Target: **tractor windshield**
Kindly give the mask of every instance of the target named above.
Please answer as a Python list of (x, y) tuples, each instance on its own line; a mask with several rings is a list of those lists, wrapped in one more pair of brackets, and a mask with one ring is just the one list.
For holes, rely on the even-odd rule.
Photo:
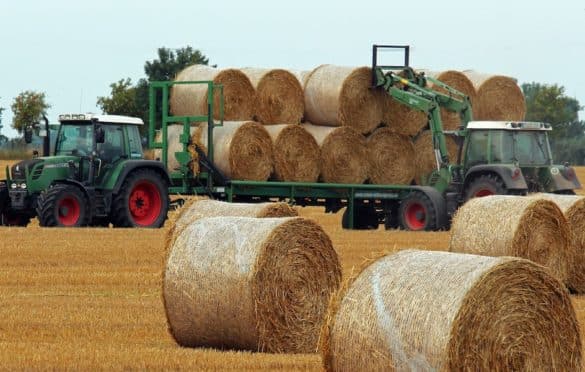
[(548, 139), (545, 131), (521, 131), (499, 130), (492, 132), (491, 150), (492, 154), (492, 162), (497, 163), (512, 163), (516, 161), (521, 165), (547, 165), (553, 163), (549, 151)]
[(88, 156), (91, 152), (93, 144), (93, 126), (89, 123), (67, 123), (61, 125), (57, 139), (55, 150), (55, 155), (71, 155)]

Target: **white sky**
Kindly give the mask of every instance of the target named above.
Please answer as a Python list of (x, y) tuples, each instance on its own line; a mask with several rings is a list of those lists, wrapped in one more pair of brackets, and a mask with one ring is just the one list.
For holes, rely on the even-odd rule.
[(408, 44), (412, 46), (411, 66), (435, 70), (454, 69), (473, 69), (484, 72), (510, 75), (522, 82), (558, 83), (566, 88), (566, 94), (585, 104), (585, 5), (582, 0), (532, 1), (494, 0), (477, 2), (472, 0), (414, 1), (319, 1), (298, 0), (294, 1), (180, 0), (102, 0), (98, 1), (60, 0), (43, 1), (23, 0), (3, 0), (0, 12), (0, 38), (2, 50), (0, 61), (0, 107), (4, 107), (3, 134), (13, 137), (11, 104), (15, 96), (26, 90), (44, 91), (51, 106), (49, 120), (55, 123), (60, 112), (98, 112), (96, 97), (109, 95), (109, 84), (127, 76), (135, 82), (144, 75), (144, 61), (155, 59), (158, 47), (179, 48), (189, 45), (200, 50), (218, 67), (233, 66), (275, 67), (309, 69), (324, 63), (344, 65), (371, 65), (371, 44)]

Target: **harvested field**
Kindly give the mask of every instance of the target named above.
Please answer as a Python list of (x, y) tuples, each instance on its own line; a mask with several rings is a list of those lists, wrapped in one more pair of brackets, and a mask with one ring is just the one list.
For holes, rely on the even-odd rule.
[[(287, 355), (180, 348), (168, 333), (162, 299), (162, 273), (164, 269), (164, 248), (168, 225), (159, 230), (137, 229), (44, 229), (34, 226), (27, 228), (0, 228), (0, 363), (4, 369), (61, 369), (96, 370), (146, 369), (215, 370), (235, 369), (256, 370), (322, 370), (321, 357), (317, 354)], [(344, 276), (374, 252), (419, 248), (447, 251), (449, 242), (449, 232), (418, 233), (395, 231), (344, 231), (340, 225), (341, 214), (324, 214), (322, 208), (303, 208), (300, 215), (317, 220), (329, 235), (340, 255)], [(585, 333), (585, 296), (571, 296), (577, 315), (581, 331)], [(585, 180), (585, 166), (576, 169), (581, 180)], [(1, 170), (8, 162), (0, 161)]]

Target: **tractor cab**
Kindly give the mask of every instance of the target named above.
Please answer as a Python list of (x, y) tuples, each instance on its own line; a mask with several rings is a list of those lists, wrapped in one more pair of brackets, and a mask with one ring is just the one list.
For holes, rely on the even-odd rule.
[(531, 192), (573, 193), (573, 190), (581, 187), (573, 169), (567, 165), (555, 165), (552, 157), (548, 134), (552, 129), (549, 124), (537, 122), (470, 121), (467, 126), (462, 152), (462, 168), (465, 175), (465, 198), (495, 194), (510, 193), (521, 194)]

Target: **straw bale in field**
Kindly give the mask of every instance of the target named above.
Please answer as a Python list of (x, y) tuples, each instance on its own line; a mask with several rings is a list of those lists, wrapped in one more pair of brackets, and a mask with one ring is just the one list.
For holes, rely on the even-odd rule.
[(280, 125), (275, 125), (265, 126), (273, 141), (274, 161), (274, 175), (276, 179), (280, 181), (303, 182), (317, 182), (320, 171), (320, 148), (316, 141), (310, 133), (300, 125), (292, 124), (284, 124)]
[(471, 199), (458, 209), (451, 227), (450, 251), (455, 252), (478, 254), (489, 256), (513, 256), (525, 258), (547, 267), (554, 276), (566, 284), (569, 268), (569, 261), (574, 255), (571, 251), (571, 232), (566, 219), (556, 204), (550, 201), (519, 196), (493, 195)]
[[(432, 77), (468, 96), (471, 104), (474, 102), (476, 93), (473, 84), (466, 75), (461, 72), (452, 70), (442, 71), (419, 70), (419, 72), (423, 72), (428, 76)], [(441, 119), (444, 130), (455, 130), (459, 128), (461, 121), (459, 114), (441, 107)], [(428, 87), (442, 93), (449, 95), (449, 93), (444, 89), (428, 81)]]
[(570, 289), (580, 294), (585, 293), (585, 199), (583, 196), (550, 194), (535, 194), (531, 197), (538, 198), (542, 198), (553, 201), (561, 210), (565, 216), (571, 229), (571, 233), (572, 245), (570, 251), (573, 255), (573, 258), (569, 260), (569, 268), (567, 284)]
[[(432, 133), (430, 130), (426, 130), (416, 137), (414, 141), (416, 172), (415, 180), (421, 185), (423, 178), (427, 176), (437, 167), (433, 143)], [(457, 163), (458, 152), (459, 148), (454, 138), (445, 134), (445, 139), (449, 156), (450, 163), (455, 164)]]
[(493, 75), (485, 74), (470, 70), (462, 72), (468, 77), (475, 87), (476, 95), (473, 108), (473, 116), (474, 120), (516, 121), (524, 120), (526, 112), (526, 104), (522, 91), (514, 78), (500, 75)]
[[(256, 95), (255, 90), (247, 76), (238, 69), (217, 69), (204, 65), (192, 65), (179, 72), (175, 81), (212, 81), (216, 84), (222, 84), (224, 97), (224, 120), (249, 120), (253, 118)], [(208, 90), (206, 84), (190, 84), (188, 85), (173, 85), (170, 96), (170, 108), (173, 115), (180, 116), (208, 115)], [(220, 110), (220, 89), (215, 89), (214, 94), (214, 118), (219, 120)]]
[(409, 137), (395, 133), (389, 128), (377, 128), (367, 139), (367, 145), (369, 168), (369, 178), (371, 183), (378, 184), (410, 184), (414, 177), (416, 172), (415, 153), (414, 145)]
[(336, 126), (349, 126), (363, 134), (373, 131), (382, 121), (382, 115), (378, 93), (371, 89), (371, 69), (367, 67), (346, 67), (331, 65), (321, 65), (311, 72), (306, 81), (305, 88), (305, 120), (317, 125)]
[(357, 277), (349, 278), (331, 302), (320, 342), (320, 347), (326, 369), (333, 371), (533, 371), (581, 371), (582, 354), (578, 322), (568, 294), (561, 284), (543, 267), (527, 260), (509, 257), (488, 257), (440, 252), (407, 250), (378, 259), (366, 266)]
[(320, 148), (320, 160), (321, 172), (320, 177), (323, 182), (334, 183), (350, 183), (361, 184), (367, 179), (369, 170), (367, 149), (365, 137), (351, 128), (347, 127), (333, 128), (313, 125), (306, 123), (302, 125), (315, 139)]
[(174, 240), (181, 231), (190, 224), (202, 218), (227, 216), (234, 217), (253, 217), (258, 218), (281, 217), (293, 217), (298, 216), (297, 211), (288, 204), (284, 202), (246, 203), (230, 203), (221, 201), (197, 198), (187, 201), (174, 216), (174, 221), (168, 233), (168, 241)]
[(341, 275), (340, 262), (327, 234), (314, 222), (301, 218), (212, 217), (197, 220), (182, 231), (170, 247), (163, 285), (163, 295), (170, 332), (181, 346), (225, 348), (270, 352), (310, 353), (316, 351), (318, 338), (330, 296), (339, 286)]
[(245, 68), (241, 70), (250, 80), (256, 91), (256, 101), (254, 109), (254, 115), (256, 120), (265, 124), (278, 124), (282, 123), (291, 124), (297, 124), (301, 121), (304, 111), (304, 102), (303, 89), (297, 77), (288, 71), (281, 69), (271, 69)]
[[(214, 163), (228, 178), (239, 180), (247, 180), (264, 181), (268, 179), (273, 170), (273, 154), (272, 141), (264, 126), (259, 123), (250, 121), (234, 122), (225, 121), (222, 126), (213, 128), (214, 154)], [(207, 124), (202, 124), (199, 131), (192, 137), (192, 142), (201, 145), (207, 153), (208, 129)]]

